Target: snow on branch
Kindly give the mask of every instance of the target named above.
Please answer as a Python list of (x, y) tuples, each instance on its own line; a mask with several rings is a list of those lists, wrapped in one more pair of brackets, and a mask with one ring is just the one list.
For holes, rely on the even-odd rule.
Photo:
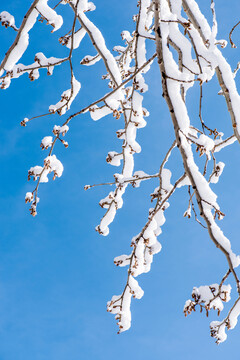
[[(226, 279), (232, 275), (237, 292), (237, 298), (224, 319), (210, 323), (211, 335), (219, 343), (227, 339), (225, 330), (235, 328), (240, 311), (240, 285), (237, 270), (240, 263), (240, 256), (233, 251), (230, 241), (223, 233), (220, 227), (220, 221), (225, 217), (224, 210), (220, 208), (214, 187), (220, 178), (225, 166), (219, 155), (220, 151), (240, 140), (240, 96), (235, 83), (239, 66), (233, 71), (220, 50), (228, 45), (226, 40), (217, 38), (218, 25), (215, 4), (211, 1), (212, 24), (209, 23), (195, 0), (139, 0), (137, 4), (138, 12), (133, 18), (135, 28), (132, 32), (125, 30), (121, 31), (122, 42), (114, 47), (112, 52), (108, 47), (104, 35), (87, 14), (95, 9), (95, 4), (86, 0), (62, 0), (53, 8), (48, 0), (35, 0), (29, 8), (19, 28), (16, 27), (14, 17), (6, 11), (0, 12), (0, 21), (4, 27), (10, 27), (18, 34), (2, 60), (0, 67), (0, 88), (7, 89), (11, 84), (11, 80), (27, 74), (31, 81), (38, 79), (42, 69), (47, 69), (47, 75), (51, 75), (56, 65), (60, 71), (62, 63), (69, 68), (65, 74), (69, 84), (56, 95), (58, 101), (55, 105), (47, 104), (46, 113), (23, 119), (20, 125), (25, 126), (34, 119), (49, 115), (63, 117), (61, 124), (53, 126), (52, 134), (48, 134), (38, 141), (45, 155), (42, 164), (30, 167), (27, 179), (36, 181), (34, 190), (26, 192), (25, 201), (30, 204), (30, 212), (33, 216), (37, 215), (40, 185), (48, 182), (52, 173), (54, 179), (62, 177), (63, 165), (55, 153), (55, 143), (62, 143), (66, 149), (69, 145), (64, 136), (70, 131), (70, 123), (77, 117), (87, 113), (92, 120), (97, 121), (109, 115), (122, 123), (116, 134), (121, 143), (121, 150), (109, 149), (106, 159), (107, 163), (119, 169), (109, 181), (85, 186), (85, 190), (99, 186), (114, 186), (99, 203), (105, 212), (96, 229), (103, 236), (109, 235), (110, 227), (119, 209), (123, 207), (124, 195), (129, 185), (138, 188), (142, 182), (157, 179), (159, 183), (157, 187), (152, 189), (151, 200), (155, 205), (149, 209), (147, 220), (138, 234), (130, 240), (131, 253), (118, 256), (113, 260), (116, 266), (128, 268), (125, 287), (120, 295), (114, 295), (107, 305), (107, 310), (115, 315), (120, 333), (131, 328), (131, 312), (130, 308), (132, 297), (140, 299), (144, 293), (135, 277), (150, 271), (154, 255), (160, 252), (162, 246), (158, 240), (165, 222), (165, 213), (169, 205), (170, 198), (180, 187), (187, 187), (187, 209), (183, 214), (186, 219), (193, 219), (207, 230), (210, 239), (223, 254), (226, 260), (227, 272), (219, 284), (194, 287), (192, 293), (192, 300), (187, 300), (184, 309), (185, 316), (199, 308), (207, 314), (213, 308), (220, 314), (223, 309), (223, 304), (230, 301), (231, 286), (225, 284)], [(137, 140), (138, 131), (146, 126), (150, 113), (144, 106), (144, 95), (149, 89), (145, 79), (152, 63), (157, 60), (159, 67), (159, 88), (155, 90), (161, 93), (169, 109), (169, 120), (173, 123), (175, 140), (152, 175), (133, 167), (136, 154), (141, 154), (141, 146)], [(107, 81), (108, 91), (99, 98), (79, 110), (64, 117), (77, 97), (81, 87), (81, 79), (78, 79), (78, 72), (74, 71), (73, 57), (85, 36), (91, 41), (92, 55), (84, 54), (80, 64), (84, 66), (93, 66), (101, 60), (106, 68), (102, 78)], [(74, 16), (71, 26), (60, 35), (59, 40), (65, 55), (59, 58), (47, 56), (40, 51), (36, 53), (33, 64), (27, 65), (18, 63), (28, 48), (30, 32), (38, 18), (41, 22), (51, 26), (52, 32), (62, 31), (62, 25), (67, 23), (67, 15), (58, 15), (58, 8), (61, 4), (67, 6)], [(225, 135), (219, 129), (212, 127), (211, 120), (203, 115), (204, 89), (216, 74), (220, 88), (219, 94), (224, 96), (232, 126), (232, 133)], [(195, 87), (199, 88), (198, 110), (194, 119), (190, 117), (186, 100), (189, 92)], [(182, 159), (181, 170), (183, 175), (177, 179), (177, 170), (166, 165), (172, 153), (178, 151)], [(232, 48), (236, 47), (232, 39), (232, 34), (238, 23), (231, 30), (229, 37)]]

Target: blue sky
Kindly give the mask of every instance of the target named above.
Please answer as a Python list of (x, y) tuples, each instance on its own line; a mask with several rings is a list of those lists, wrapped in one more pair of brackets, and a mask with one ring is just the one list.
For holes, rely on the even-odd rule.
[[(45, 155), (40, 148), (41, 139), (52, 132), (53, 125), (62, 123), (63, 119), (53, 116), (35, 120), (24, 129), (18, 124), (25, 116), (29, 117), (46, 112), (49, 105), (57, 102), (61, 94), (68, 86), (68, 68), (63, 66), (55, 69), (53, 77), (47, 77), (44, 70), (37, 81), (32, 82), (25, 76), (13, 81), (9, 89), (1, 92), (0, 202), (0, 220), (2, 236), (0, 242), (0, 360), (73, 360), (140, 359), (197, 359), (216, 357), (220, 360), (233, 356), (239, 351), (239, 326), (228, 333), (228, 341), (217, 347), (209, 335), (209, 323), (218, 317), (212, 313), (208, 319), (203, 314), (195, 313), (185, 319), (182, 312), (184, 303), (190, 296), (193, 287), (218, 282), (226, 270), (226, 263), (221, 253), (217, 251), (209, 239), (206, 231), (193, 221), (184, 219), (182, 215), (188, 206), (187, 189), (181, 188), (171, 200), (162, 234), (159, 239), (163, 247), (162, 252), (155, 256), (151, 272), (141, 276), (138, 280), (145, 293), (143, 298), (132, 302), (132, 328), (128, 331), (118, 336), (114, 317), (106, 312), (106, 303), (113, 295), (121, 293), (126, 277), (126, 269), (116, 268), (113, 263), (114, 257), (128, 252), (131, 238), (140, 231), (151, 205), (149, 195), (157, 185), (155, 181), (142, 183), (139, 189), (129, 188), (124, 197), (124, 204), (110, 228), (110, 236), (101, 238), (94, 230), (104, 212), (97, 203), (108, 193), (109, 188), (99, 188), (83, 191), (83, 185), (112, 180), (112, 174), (119, 170), (107, 164), (105, 160), (108, 151), (120, 149), (120, 143), (114, 132), (123, 126), (111, 116), (94, 123), (88, 114), (74, 119), (66, 139), (70, 143), (67, 150), (60, 146), (56, 146), (56, 154), (64, 166), (63, 176), (55, 181), (41, 186), (38, 215), (35, 219), (29, 215), (28, 206), (24, 204), (25, 193), (33, 189), (34, 183), (27, 183), (27, 171), (31, 166), (41, 165)], [(173, 141), (173, 130), (169, 116), (161, 95), (159, 70), (155, 63), (146, 78), (150, 89), (146, 95), (144, 105), (150, 112), (147, 127), (138, 131), (138, 140), (142, 147), (142, 154), (136, 155), (135, 169), (155, 173), (164, 154)], [(234, 251), (240, 254), (239, 233), (239, 202), (234, 200), (240, 197), (239, 180), (240, 173), (239, 146), (235, 145), (216, 156), (226, 164), (221, 180), (214, 188), (219, 195), (219, 203), (227, 215), (222, 223), (223, 230), (232, 241)], [(121, 43), (121, 30), (133, 30), (131, 18), (136, 11), (136, 1), (123, 1), (96, 0), (97, 11), (89, 15), (102, 31), (110, 48)], [(95, 54), (88, 41), (84, 40), (82, 47), (76, 52), (75, 63), (76, 78), (82, 83), (82, 88), (70, 111), (76, 111), (98, 98), (107, 91), (107, 84), (100, 79), (105, 69), (101, 62), (90, 68), (81, 67), (78, 62), (87, 54)], [(56, 43), (56, 39), (64, 33), (65, 28), (52, 35), (48, 26), (38, 23), (30, 34), (31, 40), (29, 50), (22, 60), (26, 64), (32, 62), (36, 52), (42, 51), (48, 56), (65, 56), (65, 49)], [(231, 131), (230, 121), (223, 98), (216, 95), (219, 89), (215, 78), (205, 89), (203, 113), (213, 127), (217, 126), (228, 135)], [(230, 7), (228, 1), (216, 1), (216, 8), (219, 21), (219, 38), (225, 38), (231, 28), (239, 19), (240, 4), (237, 0), (233, 0)], [(14, 14), (19, 25), (31, 1), (2, 0), (0, 9)], [(2, 45), (0, 51), (1, 59), (16, 35), (11, 29), (0, 28)], [(232, 67), (236, 66), (240, 54), (238, 49), (232, 50), (228, 47), (224, 52)], [(191, 116), (196, 117), (197, 106), (196, 101), (197, 91), (193, 91), (188, 100)], [(176, 177), (179, 173), (179, 156), (176, 149), (175, 155), (169, 164)], [(240, 32), (238, 28), (233, 36), (238, 44)], [(202, 8), (207, 9), (211, 1), (203, 1)]]

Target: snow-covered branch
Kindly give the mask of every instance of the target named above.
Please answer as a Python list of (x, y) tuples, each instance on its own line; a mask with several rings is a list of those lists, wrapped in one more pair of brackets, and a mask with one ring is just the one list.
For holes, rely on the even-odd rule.
[[(30, 204), (30, 214), (36, 216), (39, 199), (40, 184), (48, 182), (51, 172), (54, 180), (62, 176), (63, 166), (55, 152), (55, 144), (61, 142), (67, 149), (69, 145), (64, 137), (70, 129), (70, 121), (76, 121), (83, 114), (88, 114), (92, 120), (97, 121), (108, 115), (123, 122), (117, 133), (117, 137), (121, 142), (121, 151), (110, 150), (106, 158), (108, 163), (121, 169), (112, 178), (103, 182), (85, 186), (85, 190), (99, 186), (111, 186), (115, 187), (99, 203), (106, 211), (96, 229), (98, 233), (105, 236), (109, 234), (109, 228), (115, 217), (118, 209), (122, 208), (124, 196), (128, 186), (139, 187), (142, 181), (159, 180), (159, 186), (150, 193), (151, 200), (156, 202), (154, 207), (149, 209), (148, 219), (139, 232), (130, 242), (132, 249), (130, 254), (116, 257), (114, 263), (118, 266), (128, 266), (127, 279), (126, 284), (120, 296), (113, 296), (107, 307), (108, 311), (116, 315), (120, 333), (131, 327), (131, 315), (130, 306), (132, 296), (139, 299), (144, 295), (135, 277), (150, 270), (154, 255), (161, 251), (161, 246), (157, 238), (161, 233), (161, 228), (165, 221), (165, 211), (169, 205), (169, 200), (175, 191), (184, 186), (188, 189), (185, 218), (189, 220), (193, 216), (197, 223), (207, 229), (209, 237), (225, 257), (228, 269), (220, 284), (194, 287), (191, 300), (186, 301), (184, 309), (186, 316), (199, 307), (207, 313), (212, 309), (222, 311), (224, 302), (230, 302), (231, 285), (225, 285), (226, 279), (232, 276), (235, 282), (237, 293), (237, 298), (225, 318), (220, 322), (211, 322), (211, 335), (220, 343), (226, 339), (225, 328), (229, 329), (235, 327), (240, 311), (240, 286), (237, 268), (240, 263), (240, 256), (233, 252), (230, 241), (222, 232), (219, 222), (225, 215), (218, 203), (213, 187), (219, 180), (225, 165), (218, 157), (220, 152), (240, 140), (240, 96), (235, 83), (239, 64), (234, 72), (220, 50), (227, 45), (227, 41), (217, 38), (218, 24), (214, 1), (210, 5), (212, 20), (211, 26), (201, 11), (196, 0), (138, 0), (138, 14), (133, 16), (134, 31), (122, 30), (122, 43), (110, 51), (105, 36), (88, 13), (95, 10), (95, 5), (87, 0), (61, 0), (53, 8), (48, 0), (35, 0), (26, 13), (19, 28), (15, 24), (15, 18), (5, 10), (0, 13), (0, 21), (4, 27), (9, 27), (16, 32), (16, 37), (2, 60), (0, 67), (0, 89), (9, 89), (12, 80), (27, 74), (31, 81), (38, 79), (43, 68), (47, 70), (47, 75), (52, 75), (56, 66), (59, 72), (64, 65), (68, 83), (62, 92), (56, 94), (56, 104), (47, 104), (45, 113), (21, 120), (21, 125), (25, 127), (31, 120), (49, 115), (63, 118), (60, 125), (55, 125), (51, 133), (39, 139), (41, 149), (46, 152), (42, 164), (31, 167), (28, 173), (28, 179), (37, 181), (34, 189), (26, 194), (25, 201)], [(151, 70), (151, 65), (157, 58), (160, 74), (154, 74), (159, 80), (159, 88), (155, 90), (163, 95), (169, 110), (169, 118), (173, 123), (174, 142), (166, 152), (153, 174), (147, 174), (144, 170), (134, 168), (135, 154), (140, 154), (141, 146), (137, 140), (137, 130), (146, 127), (146, 119), (150, 114), (144, 106), (144, 96), (148, 89), (144, 75)], [(93, 66), (99, 61), (103, 62), (105, 69), (102, 79), (107, 80), (108, 90), (99, 98), (74, 112), (70, 110), (78, 95), (81, 85), (78, 72), (74, 68), (73, 58), (85, 37), (89, 39), (94, 52), (94, 56), (85, 54), (80, 63), (83, 66)], [(29, 65), (22, 65), (19, 61), (28, 49), (30, 32), (38, 19), (44, 24), (50, 25), (53, 32), (62, 30), (62, 25), (69, 22), (68, 15), (58, 15), (59, 7), (64, 5), (70, 10), (73, 17), (71, 24), (59, 37), (63, 56), (45, 55), (39, 49)], [(220, 120), (216, 128), (212, 127), (211, 119), (204, 116), (202, 111), (205, 94), (203, 90), (216, 74), (221, 89), (219, 94), (224, 95), (232, 125), (232, 132), (225, 137), (221, 130)], [(196, 115), (193, 122), (188, 107), (187, 97), (192, 88), (198, 87), (199, 92)], [(182, 161), (179, 165), (183, 175), (176, 180), (179, 175), (176, 169), (166, 166), (172, 153), (179, 151)], [(232, 29), (229, 36), (231, 45), (235, 47), (232, 34), (238, 23)], [(203, 162), (198, 158), (205, 158)]]

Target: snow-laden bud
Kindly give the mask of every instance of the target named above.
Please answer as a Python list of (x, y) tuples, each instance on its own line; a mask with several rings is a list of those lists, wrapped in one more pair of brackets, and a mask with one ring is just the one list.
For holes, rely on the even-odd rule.
[(33, 81), (39, 78), (40, 75), (38, 69), (35, 69), (29, 72), (29, 76), (28, 74), (30, 80)]
[(25, 127), (27, 122), (30, 120), (28, 118), (24, 118), (20, 123), (21, 126)]
[(228, 42), (227, 40), (223, 39), (219, 40), (216, 42), (216, 45), (220, 45), (222, 47), (220, 48), (225, 48), (227, 46)]
[(126, 40), (128, 43), (132, 41), (133, 39), (129, 32), (130, 31), (126, 31), (126, 29), (124, 32), (123, 30), (121, 34), (122, 40)]
[(99, 205), (103, 208), (104, 208), (108, 209), (112, 202), (114, 198), (114, 192), (110, 192), (106, 197), (100, 200)]
[(115, 51), (121, 54), (122, 52), (123, 54), (126, 50), (126, 48), (122, 46), (115, 46), (113, 49), (113, 51)]
[(71, 38), (71, 36), (69, 35), (65, 35), (63, 36), (58, 39), (59, 43), (63, 45), (63, 46), (68, 44), (70, 42)]
[(187, 207), (189, 208), (185, 211), (183, 216), (189, 218), (191, 218), (191, 207)]
[(63, 24), (63, 20), (62, 16), (57, 14), (55, 10), (48, 6), (47, 1), (48, 0), (42, 0), (37, 3), (36, 8), (42, 16), (43, 18), (47, 20), (47, 25), (51, 25), (53, 28), (53, 30), (51, 32), (57, 31), (62, 25)]
[(133, 180), (130, 182), (131, 184), (135, 189), (136, 186), (136, 188), (140, 187), (141, 181), (145, 178), (149, 177), (149, 175), (143, 171), (137, 171), (135, 172), (134, 172), (133, 176)]
[(123, 139), (124, 141), (125, 137), (125, 129), (120, 129), (116, 131), (117, 136), (119, 139)]
[(130, 263), (130, 256), (128, 255), (120, 255), (122, 256), (115, 257), (114, 260), (114, 264), (117, 266), (123, 267), (129, 265)]
[(212, 338), (213, 336), (216, 340), (216, 343), (219, 344), (223, 342), (227, 339), (227, 336), (225, 330), (226, 330), (226, 326), (224, 322), (223, 323), (219, 321), (212, 321), (210, 325), (210, 333)]
[(61, 126), (55, 125), (53, 129), (54, 136), (55, 135), (61, 134), (62, 136), (66, 136), (64, 135), (68, 132), (69, 128), (68, 125), (65, 125)]
[(25, 203), (29, 203), (33, 201), (33, 193), (31, 192), (27, 192), (25, 196)]
[(10, 73), (8, 76), (7, 74), (4, 78), (0, 79), (0, 85), (1, 89), (6, 89), (10, 86), (11, 82), (11, 80)]
[(31, 167), (28, 172), (28, 179), (29, 181), (32, 175), (33, 177), (33, 179), (36, 180), (39, 175), (40, 177), (41, 172), (42, 174), (43, 168), (42, 166), (33, 166), (35, 167)]
[(95, 4), (92, 2), (88, 2), (87, 5), (87, 10), (85, 11), (94, 11), (96, 8)]
[(111, 314), (116, 314), (117, 326), (118, 324), (119, 328), (118, 334), (129, 329), (131, 325), (131, 316), (130, 307), (132, 294), (131, 294), (129, 286), (127, 286), (123, 294), (118, 296), (113, 296), (111, 300), (107, 304), (107, 311), (113, 313)]
[(43, 149), (41, 150), (47, 149), (52, 145), (53, 141), (53, 140), (52, 136), (47, 136), (43, 138), (41, 142), (40, 147)]
[(219, 178), (221, 175), (225, 166), (226, 165), (222, 162), (220, 162), (216, 164), (215, 169), (215, 170), (210, 178), (210, 182), (213, 183), (217, 183), (219, 179)]
[(189, 313), (190, 315), (193, 310), (194, 312), (197, 305), (200, 306), (200, 312), (204, 309), (206, 310), (206, 314), (208, 317), (208, 311), (212, 309), (217, 310), (219, 315), (221, 311), (222, 311), (224, 307), (223, 302), (227, 302), (230, 301), (231, 285), (223, 285), (219, 286), (218, 284), (213, 284), (209, 286), (200, 286), (199, 288), (195, 287), (193, 288), (192, 295), (193, 300), (189, 300), (185, 302), (184, 311), (186, 317)]
[(15, 21), (14, 16), (13, 16), (9, 13), (6, 11), (2, 11), (0, 14), (0, 21), (2, 24), (2, 25), (6, 27), (6, 28), (10, 26), (15, 27)]
[(112, 152), (109, 152), (107, 157), (106, 160), (109, 163), (114, 166), (119, 166), (121, 165), (121, 161), (123, 158), (123, 157), (122, 153), (118, 153), (114, 151), (110, 151)]
[(44, 159), (44, 164), (47, 169), (49, 169), (49, 172), (53, 172), (54, 173), (53, 180), (55, 180), (57, 176), (58, 177), (61, 177), (63, 170), (63, 166), (61, 162), (57, 159), (55, 155), (51, 155)]
[(61, 141), (65, 148), (68, 148), (69, 145), (67, 141), (61, 140)]
[(37, 215), (36, 207), (37, 206), (32, 204), (29, 210), (31, 215), (34, 217)]
[(209, 160), (211, 159), (211, 155), (210, 153), (214, 148), (215, 144), (214, 140), (204, 134), (201, 134), (197, 141), (196, 139), (197, 146), (196, 151), (198, 152), (199, 150), (199, 155), (201, 156), (205, 154), (206, 154)]
[(101, 58), (98, 53), (97, 55), (93, 56), (88, 55), (83, 58), (80, 62), (81, 66), (82, 65), (90, 66), (93, 65), (102, 59)]
[(129, 278), (129, 282), (130, 292), (133, 296), (134, 298), (141, 299), (144, 294), (144, 292), (140, 286), (139, 286), (138, 282), (134, 277), (130, 275)]

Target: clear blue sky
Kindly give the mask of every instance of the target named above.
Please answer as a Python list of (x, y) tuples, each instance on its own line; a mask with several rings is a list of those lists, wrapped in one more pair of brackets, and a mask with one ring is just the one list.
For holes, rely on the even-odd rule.
[[(56, 116), (37, 119), (23, 129), (19, 124), (22, 119), (46, 112), (49, 105), (57, 102), (61, 93), (68, 88), (68, 69), (63, 67), (55, 69), (53, 77), (47, 77), (44, 70), (39, 79), (33, 83), (25, 76), (13, 81), (9, 90), (1, 91), (0, 204), (1, 237), (0, 242), (0, 360), (83, 360), (134, 359), (195, 360), (216, 358), (222, 360), (228, 357), (238, 358), (240, 325), (228, 333), (228, 341), (217, 347), (209, 334), (209, 323), (218, 316), (214, 313), (207, 319), (203, 314), (195, 313), (185, 319), (182, 312), (185, 301), (190, 297), (193, 286), (207, 285), (220, 281), (228, 266), (221, 253), (217, 251), (209, 239), (207, 232), (192, 220), (183, 219), (183, 214), (187, 207), (187, 188), (180, 189), (171, 200), (171, 206), (166, 212), (166, 221), (159, 239), (163, 247), (162, 252), (155, 256), (151, 272), (141, 276), (138, 280), (145, 293), (143, 299), (132, 301), (132, 328), (128, 331), (118, 336), (114, 317), (106, 312), (106, 302), (122, 291), (126, 278), (126, 269), (116, 268), (113, 263), (114, 257), (130, 251), (129, 245), (132, 237), (140, 231), (151, 205), (149, 195), (158, 184), (153, 182), (143, 183), (139, 189), (129, 188), (124, 197), (124, 206), (118, 213), (107, 237), (100, 237), (94, 230), (104, 212), (97, 202), (108, 193), (109, 188), (97, 188), (84, 192), (83, 185), (112, 180), (112, 174), (119, 170), (107, 164), (105, 158), (108, 151), (120, 149), (120, 141), (116, 139), (115, 131), (122, 127), (122, 123), (109, 116), (96, 123), (87, 114), (77, 118), (73, 121), (66, 139), (70, 144), (67, 150), (60, 146), (56, 146), (56, 153), (64, 165), (64, 172), (61, 178), (40, 187), (40, 201), (37, 218), (32, 218), (24, 201), (25, 192), (33, 190), (34, 183), (27, 183), (27, 171), (31, 166), (41, 165), (45, 154), (41, 150), (39, 145), (43, 137), (51, 134), (52, 126), (63, 121)], [(161, 96), (159, 70), (155, 64), (147, 76), (150, 91), (146, 94), (144, 105), (150, 112), (147, 127), (138, 131), (138, 140), (142, 147), (142, 153), (136, 156), (135, 169), (155, 174), (162, 157), (173, 140), (173, 130), (167, 110)], [(234, 200), (240, 198), (239, 180), (240, 172), (239, 147), (236, 143), (232, 148), (219, 153), (217, 159), (225, 162), (226, 166), (220, 181), (214, 188), (219, 195), (219, 203), (227, 215), (222, 224), (223, 229), (232, 242), (234, 251), (240, 254), (239, 231), (240, 202)], [(121, 30), (133, 30), (131, 18), (136, 11), (136, 1), (125, 1), (95, 0), (97, 10), (90, 16), (103, 32), (108, 46), (121, 45)], [(79, 66), (79, 61), (87, 54), (96, 54), (85, 39), (75, 58), (76, 77), (82, 84), (82, 88), (71, 110), (76, 111), (99, 97), (107, 91), (106, 83), (100, 80), (105, 68), (101, 62), (89, 68)], [(30, 32), (31, 40), (29, 50), (22, 60), (26, 64), (31, 63), (36, 52), (42, 51), (48, 56), (64, 57), (67, 51), (55, 42), (64, 32), (65, 28), (52, 35), (48, 26), (38, 23), (34, 31)], [(231, 134), (230, 121), (223, 98), (216, 95), (219, 89), (215, 78), (206, 88), (203, 112), (213, 127), (218, 126), (227, 134)], [(219, 22), (219, 38), (225, 38), (231, 28), (239, 19), (240, 3), (236, 0), (229, 2), (220, 0), (215, 3)], [(2, 0), (0, 9), (15, 14), (17, 26), (32, 1)], [(1, 45), (0, 52), (2, 58), (16, 35), (12, 29), (0, 28)], [(223, 52), (234, 68), (240, 57), (240, 51), (228, 48)], [(197, 92), (193, 92), (189, 99), (190, 111), (194, 117), (197, 110), (195, 98)], [(177, 177), (179, 173), (177, 152), (170, 164)], [(236, 43), (240, 45), (240, 29), (234, 34)], [(211, 1), (204, 0), (202, 6), (207, 9)]]

